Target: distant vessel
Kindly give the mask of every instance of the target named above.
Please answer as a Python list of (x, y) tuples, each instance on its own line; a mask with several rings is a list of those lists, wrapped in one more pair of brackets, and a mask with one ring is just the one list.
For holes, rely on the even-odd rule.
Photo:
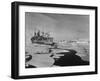
[(31, 39), (32, 44), (33, 43), (42, 44), (49, 45), (53, 45), (54, 44), (53, 39), (54, 38), (49, 36), (51, 35), (48, 33), (42, 32), (39, 30), (36, 32), (34, 32), (34, 35)]

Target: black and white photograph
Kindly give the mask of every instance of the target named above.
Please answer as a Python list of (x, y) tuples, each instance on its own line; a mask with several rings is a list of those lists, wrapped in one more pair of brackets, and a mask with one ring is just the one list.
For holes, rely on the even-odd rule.
[(36, 78), (48, 77), (65, 76), (80, 75), (93, 74), (97, 74), (97, 7), (95, 6), (74, 5), (51, 4), (45, 3), (41, 3), (21, 2), (13, 2), (12, 5), (12, 44), (11, 65), (11, 77), (15, 79)]
[(89, 65), (89, 44), (90, 40), (89, 39), (89, 15), (84, 15), (66, 14), (61, 14), (43, 13), (25, 12), (25, 60), (25, 67), (28, 68), (32, 68), (49, 67), (54, 67), (71, 66), (78, 66)]

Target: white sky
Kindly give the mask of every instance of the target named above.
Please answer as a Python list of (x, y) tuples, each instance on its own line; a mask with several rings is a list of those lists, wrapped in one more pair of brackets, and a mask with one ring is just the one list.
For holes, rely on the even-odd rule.
[(89, 16), (87, 15), (79, 15), (63, 14), (58, 14), (42, 13), (38, 13), (26, 12), (25, 14), (25, 18), (26, 34), (26, 42), (28, 42), (32, 36), (35, 29), (36, 28), (41, 30), (45, 32), (51, 32), (51, 36), (52, 36), (57, 40), (73, 40), (78, 38), (81, 39), (89, 39)]

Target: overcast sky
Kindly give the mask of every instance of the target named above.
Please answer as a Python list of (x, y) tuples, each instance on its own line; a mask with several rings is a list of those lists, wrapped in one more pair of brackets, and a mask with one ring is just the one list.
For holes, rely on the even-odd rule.
[(36, 29), (36, 28), (41, 30), (42, 31), (46, 32), (50, 32), (52, 37), (53, 37), (57, 40), (73, 40), (78, 38), (81, 39), (89, 39), (89, 16), (87, 15), (79, 15), (63, 14), (59, 14), (43, 13), (38, 13), (26, 12), (25, 15), (25, 19), (26, 35), (26, 40), (27, 40), (31, 39), (29, 38), (32, 37), (33, 33)]

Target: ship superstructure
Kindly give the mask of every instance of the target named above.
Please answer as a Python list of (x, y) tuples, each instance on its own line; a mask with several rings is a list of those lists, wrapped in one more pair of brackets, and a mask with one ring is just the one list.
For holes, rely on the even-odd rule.
[(50, 37), (50, 34), (46, 32), (45, 34), (45, 32), (41, 32), (39, 29), (37, 32), (34, 32), (34, 35), (31, 39), (32, 44), (33, 43), (44, 44), (50, 45), (53, 44), (53, 37)]

